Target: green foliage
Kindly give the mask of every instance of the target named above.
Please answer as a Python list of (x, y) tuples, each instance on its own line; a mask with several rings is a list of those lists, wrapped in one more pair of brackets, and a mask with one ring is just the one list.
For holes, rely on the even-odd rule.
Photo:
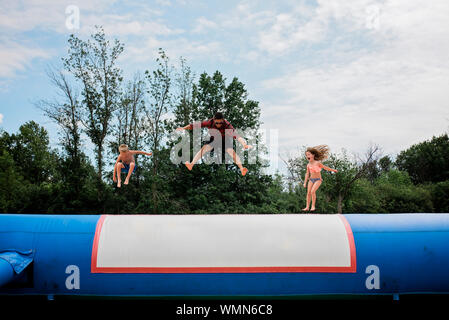
[(413, 185), (409, 176), (406, 172), (396, 170), (392, 170), (381, 176), (377, 183), (378, 191), (378, 195), (381, 207), (384, 212), (395, 213), (426, 212), (433, 212), (433, 206), (430, 192), (423, 187)]
[(35, 122), (31, 121), (19, 127), (19, 133), (3, 138), (9, 142), (5, 147), (8, 152), (12, 155), (15, 163), (20, 170), (21, 175), (32, 184), (39, 184), (50, 179), (54, 171), (54, 161), (51, 161), (54, 156), (49, 149), (49, 140), (47, 131)]
[(374, 213), (385, 212), (381, 206), (379, 199), (378, 190), (369, 180), (365, 178), (361, 178), (355, 182), (354, 190), (350, 198), (346, 201), (345, 212), (350, 213)]
[[(95, 170), (86, 157), (82, 157), (80, 164), (74, 167), (71, 158), (66, 154), (59, 155), (48, 148), (48, 135), (45, 129), (33, 122), (22, 125), (16, 134), (0, 133), (0, 212), (37, 213), (103, 213), (119, 214), (154, 213), (154, 194), (158, 201), (157, 213), (184, 214), (251, 213), (299, 213), (305, 204), (306, 190), (301, 184), (290, 185), (287, 191), (282, 175), (263, 175), (255, 164), (254, 169), (243, 178), (234, 164), (196, 165), (193, 171), (188, 171), (184, 165), (173, 165), (169, 159), (170, 148), (161, 149), (160, 174), (153, 175), (151, 161), (143, 161), (136, 170), (140, 170), (141, 181), (136, 181), (136, 176), (132, 176), (130, 184), (118, 190), (112, 183), (103, 185), (106, 200), (98, 202), (97, 193), (97, 179)], [(415, 185), (407, 172), (396, 169), (385, 170), (373, 181), (365, 177), (355, 180), (343, 202), (344, 213), (361, 213), (449, 212), (449, 180), (431, 184)], [(337, 211), (339, 194), (346, 183), (350, 182), (358, 166), (344, 153), (332, 155), (324, 164), (339, 170), (337, 174), (323, 173), (323, 183), (317, 194), (317, 212), (332, 213)], [(301, 156), (297, 160), (297, 171), (304, 173), (305, 163)], [(157, 184), (156, 195), (151, 187)]]
[(442, 212), (449, 213), (449, 180), (444, 181), (440, 182), (427, 186), (427, 188), (431, 190), (430, 191), (435, 212), (442, 213)]
[(412, 146), (408, 149), (400, 152), (396, 160), (396, 164), (399, 170), (407, 171), (412, 180), (415, 184), (430, 182), (439, 182), (449, 180), (449, 140), (448, 133), (437, 137), (433, 137), (430, 141), (425, 141)]
[[(160, 170), (161, 174), (165, 176), (164, 182), (169, 185), (167, 192), (169, 198), (176, 206), (171, 206), (171, 210), (195, 213), (257, 213), (260, 207), (270, 203), (269, 189), (273, 182), (271, 176), (261, 174), (262, 164), (243, 164), (250, 170), (246, 176), (242, 177), (238, 168), (235, 164), (214, 163), (210, 164), (198, 163), (191, 172), (183, 165), (174, 166), (169, 159), (169, 152), (167, 148), (166, 157), (160, 160), (164, 163), (164, 170)], [(249, 100), (243, 84), (236, 77), (228, 86), (222, 74), (218, 71), (211, 77), (204, 73), (200, 76), (198, 83), (192, 86), (192, 103), (187, 103), (187, 98), (176, 110), (173, 125), (187, 125), (182, 121), (189, 119), (200, 121), (212, 118), (215, 112), (219, 111), (223, 112), (226, 119), (232, 123), (235, 128), (242, 129), (250, 128), (256, 129), (260, 126), (258, 102)], [(184, 86), (190, 80), (189, 75), (184, 74)], [(213, 159), (217, 160), (218, 154), (213, 151)], [(173, 145), (174, 141), (168, 141), (168, 148)], [(190, 151), (193, 156), (193, 148), (191, 147)], [(241, 148), (238, 142), (236, 148)]]
[[(213, 164), (197, 163), (191, 172), (182, 164), (172, 164), (170, 157), (171, 148), (176, 142), (168, 134), (175, 128), (192, 122), (212, 118), (215, 112), (221, 111), (235, 128), (256, 130), (261, 127), (259, 102), (250, 99), (244, 84), (235, 77), (229, 83), (218, 70), (212, 75), (203, 72), (196, 82), (193, 73), (182, 58), (180, 71), (175, 74), (164, 51), (160, 49), (156, 69), (146, 72), (144, 79), (137, 77), (123, 89), (120, 68), (115, 65), (124, 47), (117, 39), (111, 46), (101, 27), (87, 42), (72, 35), (69, 39), (69, 56), (64, 59), (64, 66), (75, 78), (81, 89), (79, 101), (63, 73), (54, 74), (52, 79), (68, 100), (54, 105), (47, 105), (46, 115), (59, 125), (63, 133), (60, 137), (62, 153), (50, 149), (48, 133), (43, 127), (32, 121), (23, 124), (17, 133), (11, 134), (0, 130), (0, 212), (35, 213), (180, 214), (208, 214), (231, 213), (265, 214), (300, 213), (305, 204), (307, 190), (302, 186), (307, 164), (303, 148), (297, 157), (286, 161), (291, 175), (287, 181), (279, 174), (270, 175), (263, 173), (264, 163), (244, 164), (250, 171), (243, 177), (235, 164)], [(399, 154), (395, 162), (388, 156), (359, 163), (349, 158), (346, 152), (331, 154), (325, 165), (338, 170), (336, 174), (322, 171), (323, 182), (317, 193), (317, 213), (438, 212), (449, 212), (449, 138), (446, 134), (413, 146)], [(113, 152), (106, 159), (115, 159), (118, 145), (122, 142), (154, 153), (152, 157), (136, 156), (137, 167), (131, 177), (130, 183), (119, 188), (112, 182), (112, 172), (103, 172), (103, 146), (109, 146)], [(95, 147), (96, 169), (82, 148), (82, 135), (87, 135)], [(263, 150), (266, 146), (256, 145)]]
[(205, 73), (201, 74), (198, 84), (193, 84), (193, 103), (191, 113), (191, 118), (195, 121), (199, 121), (212, 118), (215, 113), (219, 111), (223, 113), (226, 119), (236, 128), (243, 130), (248, 128), (257, 129), (260, 125), (260, 108), (257, 101), (249, 100), (247, 91), (243, 83), (238, 80), (238, 78), (234, 78), (227, 86), (225, 82), (226, 80), (220, 72), (216, 71), (212, 77)]
[(33, 212), (38, 213), (43, 211), (46, 203), (49, 198), (49, 182), (53, 177), (54, 154), (49, 150), (48, 143), (48, 135), (45, 129), (39, 126), (36, 122), (31, 121), (19, 127), (19, 133), (10, 135), (4, 131), (0, 139), (1, 143), (0, 156), (1, 163), (0, 178), (0, 188), (1, 192), (0, 201), (1, 210), (5, 211), (22, 212)]
[[(124, 51), (124, 46), (116, 38), (112, 47), (107, 39), (102, 27), (98, 27), (95, 34), (91, 35), (91, 39), (86, 41), (79, 38), (72, 34), (69, 39), (69, 56), (63, 59), (65, 69), (71, 73), (80, 84), (82, 89), (81, 93), (83, 98), (81, 117), (85, 126), (85, 132), (95, 146), (98, 175), (98, 180), (102, 179), (104, 161), (103, 156), (105, 141), (111, 130), (111, 120), (115, 111), (119, 105), (120, 95), (120, 88), (122, 81), (122, 70), (116, 66), (116, 62), (120, 55)], [(99, 180), (98, 187), (99, 196), (104, 194)]]
[(357, 173), (357, 165), (349, 159), (346, 151), (343, 149), (341, 155), (335, 154), (331, 154), (327, 160), (322, 163), (325, 165), (338, 170), (338, 173), (334, 174), (327, 172), (323, 174), (323, 179), (326, 183), (323, 182), (322, 187), (327, 196), (328, 201), (338, 201), (339, 196), (350, 197), (356, 186), (351, 182), (354, 180)]
[(13, 157), (3, 147), (0, 156), (0, 212), (17, 211), (22, 201), (21, 197), (22, 197), (25, 185), (24, 180), (19, 171), (16, 167)]
[(193, 101), (192, 101), (194, 81), (195, 75), (187, 64), (185, 59), (181, 57), (180, 60), (180, 69), (177, 73), (175, 77), (175, 82), (177, 90), (175, 94), (177, 102), (175, 105), (174, 112), (175, 118), (172, 122), (172, 129), (183, 126), (188, 123), (190, 123), (193, 121), (192, 116), (193, 109), (192, 107)]
[(389, 156), (385, 156), (381, 158), (380, 158), (378, 162), (379, 166), (379, 169), (381, 173), (384, 173), (390, 171), (393, 167), (393, 162)]

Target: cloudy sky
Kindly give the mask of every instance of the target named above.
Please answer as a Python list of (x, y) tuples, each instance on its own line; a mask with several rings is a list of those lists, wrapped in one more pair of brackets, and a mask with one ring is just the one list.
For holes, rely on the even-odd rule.
[[(449, 0), (418, 1), (414, 0), (344, 0), (228, 1), (166, 0), (147, 1), (81, 0), (38, 0), (16, 1), (0, 0), (0, 126), (8, 132), (15, 132), (22, 123), (33, 119), (51, 130), (52, 144), (57, 142), (56, 128), (32, 105), (35, 100), (55, 96), (45, 72), (47, 64), (57, 64), (67, 52), (67, 38), (72, 32), (85, 40), (97, 25), (102, 25), (108, 36), (117, 38), (126, 45), (119, 62), (126, 76), (152, 68), (158, 48), (162, 47), (174, 62), (182, 55), (195, 73), (221, 71), (229, 80), (236, 76), (247, 86), (250, 98), (260, 102), (264, 128), (278, 131), (280, 153), (294, 152), (302, 145), (328, 144), (334, 152), (344, 148), (352, 153), (363, 153), (370, 143), (381, 145), (384, 154), (394, 155), (413, 144), (449, 131)], [(79, 29), (71, 17), (79, 9)]]

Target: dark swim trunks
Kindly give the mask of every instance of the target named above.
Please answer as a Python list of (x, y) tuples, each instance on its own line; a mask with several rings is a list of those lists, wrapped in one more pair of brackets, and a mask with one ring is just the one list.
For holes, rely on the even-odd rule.
[[(130, 168), (130, 164), (123, 163), (124, 167), (124, 168), (121, 169), (121, 172), (124, 173), (128, 173)], [(137, 166), (135, 163), (134, 170)]]
[[(220, 149), (223, 151), (225, 151), (225, 148), (229, 148), (233, 149), (233, 137), (231, 136), (226, 135), (221, 137), (221, 148), (220, 148), (220, 144), (218, 144), (218, 149)], [(211, 144), (214, 140), (215, 136), (211, 136), (209, 141), (205, 142), (205, 144)]]
[[(224, 164), (226, 160), (226, 148), (234, 149), (233, 148), (233, 137), (228, 135), (226, 135), (221, 137), (221, 142), (223, 143), (218, 143), (218, 146), (211, 151), (211, 152), (219, 155), (221, 152), (221, 162), (222, 160)], [(206, 141), (205, 144), (212, 144), (212, 141), (213, 143), (215, 137), (211, 136), (209, 141)]]

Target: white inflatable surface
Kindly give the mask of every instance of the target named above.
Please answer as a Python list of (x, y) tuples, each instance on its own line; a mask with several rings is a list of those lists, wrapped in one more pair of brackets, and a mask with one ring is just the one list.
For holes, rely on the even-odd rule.
[(102, 215), (98, 222), (92, 252), (92, 272), (97, 273), (208, 273), (285, 272), (355, 272), (356, 255), (352, 231), (343, 215), (282, 214), (262, 215), (239, 215)]

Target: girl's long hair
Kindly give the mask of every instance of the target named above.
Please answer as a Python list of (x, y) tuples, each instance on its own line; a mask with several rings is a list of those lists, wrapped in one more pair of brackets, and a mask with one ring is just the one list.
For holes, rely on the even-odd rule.
[(309, 152), (313, 154), (315, 160), (320, 161), (327, 159), (329, 156), (330, 149), (329, 148), (327, 145), (320, 145), (316, 146), (307, 148), (306, 152)]

